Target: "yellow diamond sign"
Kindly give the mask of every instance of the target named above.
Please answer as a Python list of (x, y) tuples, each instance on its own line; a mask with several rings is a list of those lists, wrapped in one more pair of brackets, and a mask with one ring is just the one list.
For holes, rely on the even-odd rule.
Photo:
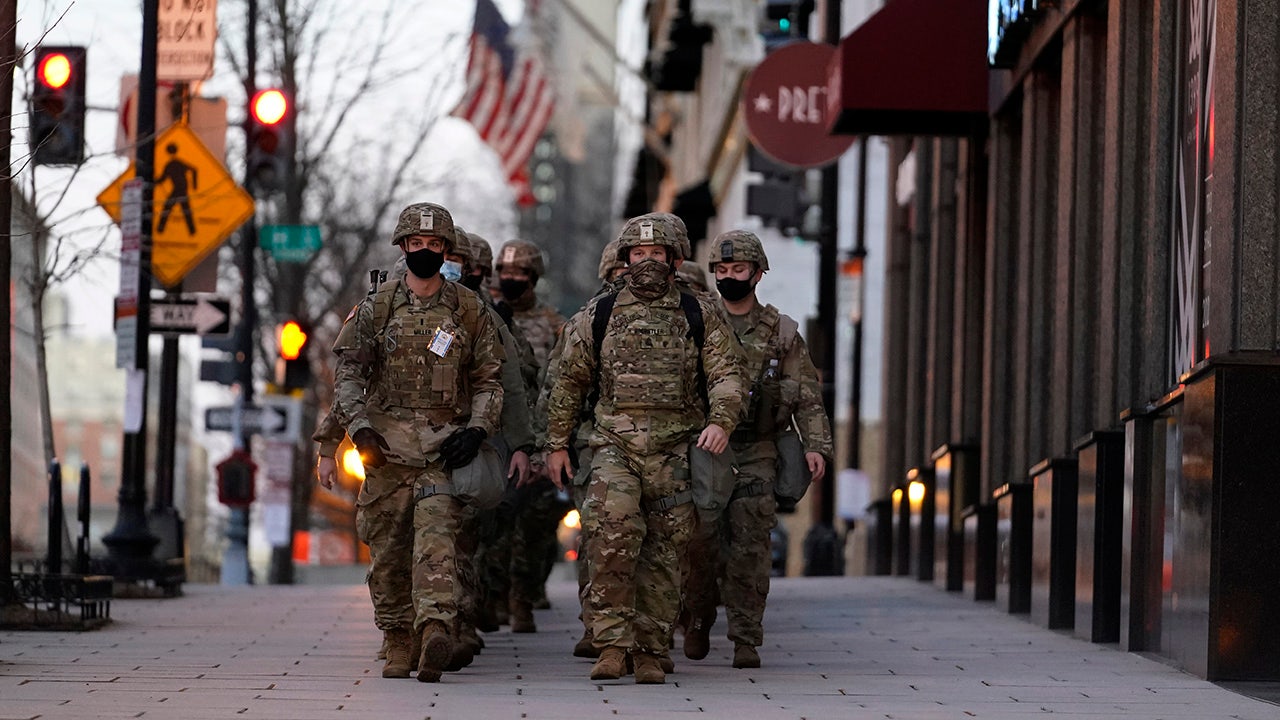
[[(157, 138), (155, 147), (151, 268), (153, 276), (165, 287), (175, 287), (193, 269), (254, 213), (254, 201), (231, 177), (223, 166), (186, 125), (176, 124), (163, 131)], [(136, 170), (132, 163), (127, 170), (98, 195), (97, 202), (118, 223), (120, 219), (123, 184), (134, 177)]]

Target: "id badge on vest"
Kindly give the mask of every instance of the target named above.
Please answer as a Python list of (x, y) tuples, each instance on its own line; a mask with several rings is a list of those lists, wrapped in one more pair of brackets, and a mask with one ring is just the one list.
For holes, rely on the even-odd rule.
[(454, 335), (437, 327), (429, 348), (430, 352), (440, 357), (445, 357), (454, 339)]

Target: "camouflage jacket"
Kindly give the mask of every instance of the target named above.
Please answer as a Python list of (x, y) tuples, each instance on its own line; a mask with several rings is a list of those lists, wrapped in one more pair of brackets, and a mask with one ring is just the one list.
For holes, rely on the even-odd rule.
[(503, 351), (493, 321), (477, 297), (462, 286), (446, 281), (435, 297), (412, 298), (406, 284), (398, 278), (383, 285), (378, 292), (362, 301), (349, 315), (333, 347), (339, 359), (335, 371), (335, 397), (332, 412), (351, 435), (368, 426), (383, 436), (391, 448), (387, 455), (391, 461), (420, 466), (437, 458), (440, 442), (461, 427), (478, 427), (493, 436), (500, 424), (503, 393), (501, 381)]
[(539, 369), (544, 373), (552, 350), (556, 343), (557, 337), (567, 320), (554, 309), (537, 300), (532, 306), (523, 307), (519, 304), (511, 305), (513, 312), (513, 322), (531, 346)]
[[(829, 421), (822, 402), (818, 374), (794, 320), (778, 311), (774, 306), (757, 304), (745, 316), (731, 316), (730, 322), (745, 354), (745, 373), (751, 389), (744, 422), (733, 439), (736, 447), (749, 434), (750, 442), (771, 441), (778, 433), (794, 428), (800, 434), (806, 452), (817, 452), (829, 458), (833, 457), (833, 440)], [(739, 451), (739, 460), (745, 459)]]
[[(547, 403), (548, 425), (546, 447), (553, 451), (567, 448), (571, 434), (579, 422), (583, 401), (598, 387), (591, 446), (614, 444), (645, 454), (667, 449), (690, 439), (708, 423), (714, 423), (731, 433), (739, 420), (747, 388), (741, 369), (741, 350), (731, 331), (711, 305), (699, 299), (705, 330), (701, 352), (689, 334), (689, 322), (680, 304), (680, 294), (674, 287), (654, 301), (639, 300), (628, 288), (618, 292), (597, 359), (592, 335), (595, 310), (600, 298), (595, 299), (567, 325), (556, 378)], [(698, 373), (699, 359), (705, 376), (707, 405), (702, 402)]]

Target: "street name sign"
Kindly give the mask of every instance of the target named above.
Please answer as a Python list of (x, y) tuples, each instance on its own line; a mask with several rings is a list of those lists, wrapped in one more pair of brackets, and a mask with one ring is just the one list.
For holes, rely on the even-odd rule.
[[(174, 287), (254, 213), (254, 201), (232, 178), (223, 166), (186, 125), (176, 124), (163, 131), (156, 140), (155, 181), (153, 195), (152, 274), (164, 287)], [(123, 185), (137, 173), (132, 165), (97, 196), (97, 202), (115, 221), (119, 223)]]
[[(249, 405), (241, 407), (241, 431), (251, 434), (261, 435), (265, 438), (296, 439), (300, 432), (301, 418), (301, 401), (295, 398), (280, 396), (267, 396), (262, 399), (262, 405)], [(207, 408), (205, 415), (205, 428), (209, 431), (233, 431), (235, 405)]]
[(226, 298), (198, 296), (183, 296), (153, 300), (150, 307), (150, 326), (153, 331), (170, 334), (224, 335), (230, 333), (230, 300)]
[(321, 232), (319, 227), (314, 225), (265, 225), (259, 231), (260, 246), (271, 253), (273, 258), (279, 262), (307, 262), (322, 246)]

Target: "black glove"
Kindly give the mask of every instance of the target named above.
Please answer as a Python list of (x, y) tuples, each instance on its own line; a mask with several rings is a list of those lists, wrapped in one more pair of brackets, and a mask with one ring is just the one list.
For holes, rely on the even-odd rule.
[(446, 469), (453, 469), (467, 465), (475, 458), (487, 434), (482, 428), (470, 427), (456, 431), (444, 440), (440, 447), (440, 453)]
[(391, 450), (385, 439), (379, 433), (368, 427), (357, 430), (352, 439), (360, 454), (362, 463), (366, 466), (372, 468), (380, 468), (386, 464), (387, 460), (383, 452)]

